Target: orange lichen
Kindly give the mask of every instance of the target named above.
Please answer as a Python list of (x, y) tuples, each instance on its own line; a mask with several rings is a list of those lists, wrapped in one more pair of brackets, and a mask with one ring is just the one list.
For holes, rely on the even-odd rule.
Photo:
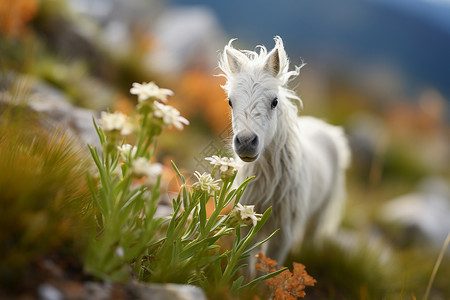
[[(304, 264), (293, 262), (293, 272), (287, 270), (274, 277), (270, 278), (265, 281), (266, 286), (272, 291), (274, 296), (273, 299), (278, 300), (288, 300), (300, 298), (304, 298), (306, 294), (304, 290), (307, 286), (315, 286), (316, 280), (306, 272)], [(267, 273), (271, 273), (276, 271), (277, 262), (271, 258), (265, 257), (261, 252), (256, 257), (261, 261), (255, 265), (255, 269)]]

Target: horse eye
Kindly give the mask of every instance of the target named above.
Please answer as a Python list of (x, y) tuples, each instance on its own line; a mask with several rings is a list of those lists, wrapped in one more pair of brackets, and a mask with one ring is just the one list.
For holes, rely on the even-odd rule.
[(229, 106), (232, 107), (232, 103), (231, 99), (228, 99)]
[(277, 106), (278, 102), (278, 98), (274, 98), (271, 104), (271, 108), (273, 109)]

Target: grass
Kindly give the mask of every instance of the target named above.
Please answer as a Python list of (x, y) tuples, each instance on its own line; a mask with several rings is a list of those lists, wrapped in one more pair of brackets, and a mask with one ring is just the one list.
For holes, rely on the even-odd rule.
[(0, 266), (0, 281), (2, 285), (12, 287), (20, 283), (21, 277), (31, 264), (44, 257), (62, 249), (71, 253), (81, 252), (86, 241), (84, 234), (90, 227), (88, 208), (90, 200), (88, 186), (84, 179), (85, 171), (90, 167), (87, 152), (80, 148), (76, 142), (61, 129), (50, 129), (42, 126), (37, 117), (26, 113), (23, 108), (17, 107), (4, 110), (0, 115), (0, 227), (0, 254), (2, 258)]
[(341, 241), (332, 239), (324, 241), (322, 244), (309, 244), (306, 242), (297, 254), (292, 254), (290, 260), (303, 262), (307, 267), (309, 272), (318, 282), (315, 288), (311, 290), (314, 299), (382, 299), (383, 296), (388, 296), (401, 288), (401, 281), (395, 275), (395, 266), (380, 245), (366, 243), (361, 239), (350, 239), (345, 243)]

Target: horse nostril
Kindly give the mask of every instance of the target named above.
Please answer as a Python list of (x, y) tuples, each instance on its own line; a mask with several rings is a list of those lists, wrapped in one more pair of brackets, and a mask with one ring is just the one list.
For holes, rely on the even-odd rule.
[(257, 135), (255, 134), (252, 136), (251, 136), (249, 140), (250, 140), (250, 144), (255, 147), (258, 145), (259, 139)]
[(240, 146), (241, 142), (241, 139), (239, 137), (240, 135), (239, 134), (237, 135), (236, 136), (234, 141), (236, 146)]

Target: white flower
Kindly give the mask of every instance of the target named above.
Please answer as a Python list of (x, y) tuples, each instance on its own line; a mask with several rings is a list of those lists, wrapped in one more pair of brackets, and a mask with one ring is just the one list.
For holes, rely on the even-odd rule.
[(137, 177), (141, 177), (145, 176), (146, 177), (145, 182), (144, 184), (148, 186), (154, 186), (156, 183), (158, 176), (161, 174), (162, 170), (162, 165), (158, 163), (150, 163), (147, 158), (143, 157), (137, 157), (132, 163), (132, 167), (131, 167), (133, 174)]
[(99, 122), (103, 130), (107, 132), (120, 132), (120, 134), (124, 135), (128, 135), (132, 132), (133, 128), (132, 124), (128, 121), (128, 117), (125, 115), (119, 112), (113, 113), (101, 112), (101, 118)]
[(129, 144), (122, 144), (124, 145), (120, 146), (117, 147), (123, 159), (123, 160), (127, 160), (130, 157), (134, 157), (137, 151), (137, 147)]
[(193, 174), (197, 177), (198, 181), (191, 186), (196, 189), (197, 189), (211, 193), (215, 190), (219, 190), (220, 188), (218, 184), (222, 180), (214, 180), (211, 176), (210, 174), (205, 173), (201, 174), (197, 171)]
[(131, 94), (138, 95), (138, 103), (142, 103), (148, 100), (159, 100), (163, 102), (167, 102), (167, 96), (171, 96), (175, 93), (168, 89), (159, 88), (154, 82), (144, 83), (141, 84), (134, 82), (130, 91)]
[(224, 157), (219, 157), (215, 155), (211, 156), (213, 157), (209, 157), (205, 158), (205, 160), (210, 161), (211, 165), (218, 166), (222, 177), (230, 177), (234, 175), (234, 171), (239, 167), (238, 163), (232, 158)]
[(242, 222), (246, 224), (255, 226), (257, 223), (261, 218), (262, 214), (258, 214), (254, 212), (254, 205), (243, 205), (239, 203), (238, 203), (236, 207), (232, 210), (233, 215), (239, 215)]
[(116, 248), (115, 254), (121, 258), (125, 257), (124, 256), (124, 250), (123, 248), (119, 246), (120, 247)]
[(132, 161), (132, 171), (135, 176), (138, 177), (146, 176), (147, 172), (147, 170), (151, 165), (151, 164), (147, 158), (143, 157), (139, 157)]
[(174, 126), (178, 129), (181, 130), (183, 129), (183, 124), (188, 125), (189, 125), (189, 121), (180, 115), (180, 112), (176, 109), (174, 107), (157, 102), (154, 102), (154, 111), (153, 113), (155, 117), (160, 118), (163, 122), (164, 125), (169, 127)]

